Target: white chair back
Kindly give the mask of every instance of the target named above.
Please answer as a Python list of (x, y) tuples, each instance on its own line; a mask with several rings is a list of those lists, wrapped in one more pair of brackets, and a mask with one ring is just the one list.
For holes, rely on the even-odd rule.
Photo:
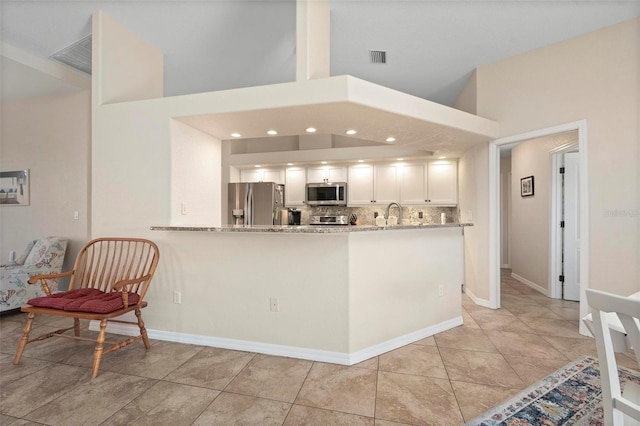
[(593, 331), (595, 336), (600, 367), (605, 426), (640, 425), (640, 388), (632, 384), (628, 384), (623, 396), (621, 390), (611, 333), (607, 319), (606, 313), (615, 313), (623, 325), (629, 341), (634, 350), (637, 361), (640, 369), (640, 301), (587, 288), (586, 293), (589, 306), (593, 309)]

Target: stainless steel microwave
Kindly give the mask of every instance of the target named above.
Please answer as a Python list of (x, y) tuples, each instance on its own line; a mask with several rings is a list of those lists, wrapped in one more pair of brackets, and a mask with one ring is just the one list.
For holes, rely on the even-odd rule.
[(308, 206), (347, 206), (347, 183), (343, 182), (335, 182), (333, 183), (310, 183), (306, 184), (305, 193), (305, 201)]

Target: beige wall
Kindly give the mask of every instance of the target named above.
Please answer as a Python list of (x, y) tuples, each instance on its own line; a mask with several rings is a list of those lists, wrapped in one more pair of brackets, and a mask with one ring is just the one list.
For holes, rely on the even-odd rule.
[[(0, 263), (6, 263), (9, 251), (15, 249), (17, 257), (21, 254), (29, 240), (52, 235), (65, 236), (69, 242), (64, 268), (71, 269), (77, 253), (81, 247), (89, 238), (89, 197), (90, 97), (88, 90), (77, 94), (55, 96), (3, 103), (1, 107), (1, 136), (0, 169), (4, 171), (20, 169), (30, 169), (30, 205), (22, 207), (0, 207)], [(74, 210), (79, 212), (79, 220), (73, 220)]]
[[(481, 67), (477, 71), (477, 110), (479, 115), (499, 122), (501, 136), (514, 135), (584, 119), (588, 122), (587, 146), (589, 186), (590, 286), (623, 294), (638, 291), (640, 280), (640, 186), (640, 143), (639, 117), (640, 96), (640, 19), (636, 19)], [(488, 263), (487, 240), (483, 239), (468, 247), (468, 251), (479, 252), (483, 262)], [(488, 295), (488, 274), (466, 278), (478, 283), (477, 294)], [(476, 174), (480, 174), (478, 167), (488, 171), (488, 160), (484, 152), (476, 152)], [(487, 179), (480, 185), (489, 186)]]

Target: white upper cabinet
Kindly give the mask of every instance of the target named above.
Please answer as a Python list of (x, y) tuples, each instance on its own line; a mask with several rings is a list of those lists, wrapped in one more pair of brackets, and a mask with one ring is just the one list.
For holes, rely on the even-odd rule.
[(442, 205), (457, 204), (457, 163), (453, 161), (447, 161), (439, 160), (430, 162), (427, 165), (428, 197), (429, 203)]
[(396, 165), (360, 165), (356, 166), (350, 166), (348, 174), (348, 189), (349, 193), (348, 204), (353, 205), (387, 204), (391, 202), (398, 201), (398, 169)]
[(393, 164), (389, 165), (374, 165), (374, 203), (379, 204), (387, 204), (393, 202), (399, 202), (399, 195), (398, 186), (399, 182), (398, 175), (399, 166)]
[(347, 167), (325, 166), (320, 167), (313, 167), (307, 168), (307, 182), (310, 183), (337, 182), (347, 182)]
[(370, 205), (374, 202), (373, 181), (373, 166), (367, 165), (349, 166), (348, 175), (348, 205)]
[(455, 161), (441, 160), (429, 162), (425, 164), (408, 164), (403, 166), (401, 181), (401, 203), (409, 205), (457, 205), (457, 165)]
[(287, 168), (285, 174), (286, 179), (285, 182), (285, 207), (291, 207), (300, 206), (304, 205), (305, 197), (306, 172), (304, 168)]
[(423, 164), (407, 164), (402, 167), (401, 190), (401, 204), (416, 204), (418, 205), (427, 203), (427, 167)]
[(280, 184), (285, 184), (284, 169), (247, 169), (245, 170), (241, 170), (240, 174), (240, 178), (241, 182), (274, 182)]

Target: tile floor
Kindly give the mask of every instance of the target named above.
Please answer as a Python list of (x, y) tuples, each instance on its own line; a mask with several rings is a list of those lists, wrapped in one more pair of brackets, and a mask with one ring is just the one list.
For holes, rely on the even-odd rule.
[[(350, 367), (155, 340), (147, 353), (139, 343), (104, 357), (98, 377), (90, 381), (92, 344), (58, 339), (28, 346), (20, 366), (12, 366), (13, 354), (25, 320), (25, 314), (4, 315), (0, 320), (0, 425), (235, 425), (461, 425), (583, 354), (595, 355), (594, 341), (578, 334), (578, 303), (549, 299), (511, 278), (509, 270), (504, 270), (502, 281), (502, 309), (494, 310), (479, 307), (463, 294), (464, 325)], [(36, 318), (36, 332), (60, 327), (61, 319)], [(619, 363), (637, 369), (631, 354), (620, 354)]]

